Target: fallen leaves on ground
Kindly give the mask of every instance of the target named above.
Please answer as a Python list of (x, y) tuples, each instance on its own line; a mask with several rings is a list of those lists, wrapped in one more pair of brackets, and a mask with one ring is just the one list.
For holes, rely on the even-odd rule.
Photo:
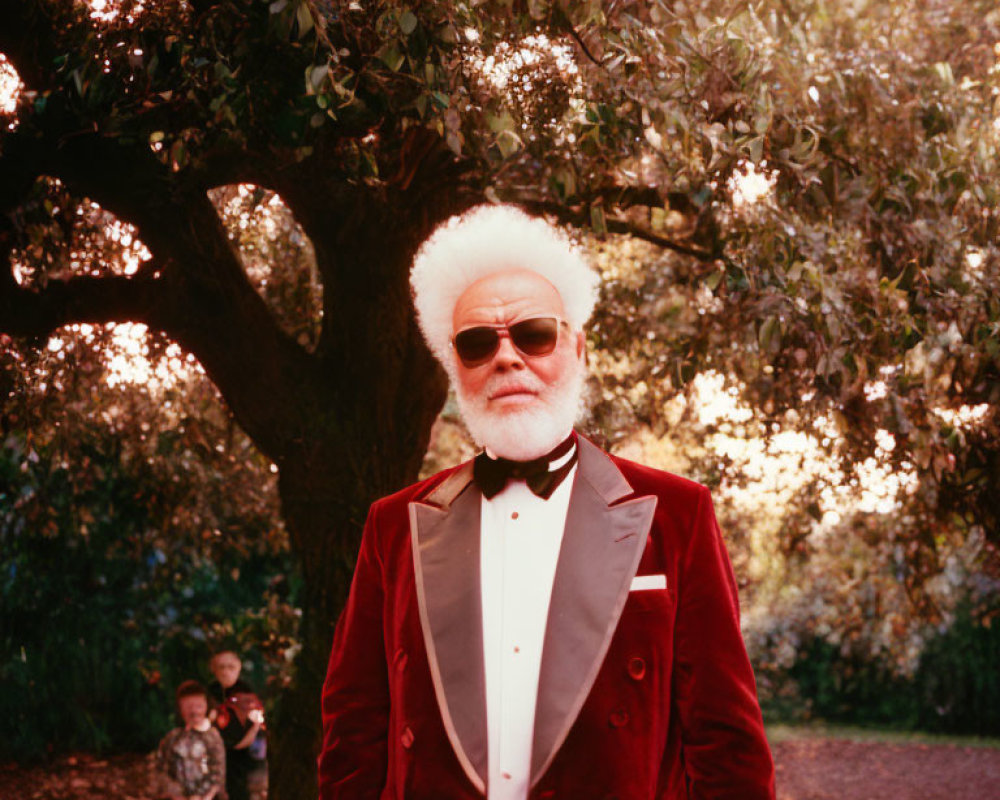
[[(920, 743), (893, 744), (813, 737), (790, 739), (773, 744), (777, 775), (777, 800), (1000, 800), (1000, 748)], [(148, 756), (130, 754), (101, 758), (82, 754), (57, 759), (47, 766), (23, 767), (14, 764), (0, 765), (0, 799), (7, 800), (154, 800), (148, 793)]]
[(894, 744), (821, 738), (805, 738), (778, 742), (773, 745), (777, 774), (777, 800), (1000, 800), (1000, 749), (995, 748), (949, 744)]

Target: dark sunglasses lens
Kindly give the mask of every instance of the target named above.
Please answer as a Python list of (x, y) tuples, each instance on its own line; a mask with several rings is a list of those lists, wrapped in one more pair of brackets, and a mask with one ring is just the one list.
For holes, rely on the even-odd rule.
[(526, 355), (533, 356), (545, 355), (552, 352), (556, 346), (558, 333), (558, 321), (553, 318), (536, 318), (522, 321), (510, 326), (509, 330), (511, 338), (515, 346)]
[(475, 327), (460, 332), (455, 336), (454, 343), (456, 352), (463, 363), (469, 366), (485, 361), (496, 351), (499, 340), (499, 335), (495, 329), (487, 327)]

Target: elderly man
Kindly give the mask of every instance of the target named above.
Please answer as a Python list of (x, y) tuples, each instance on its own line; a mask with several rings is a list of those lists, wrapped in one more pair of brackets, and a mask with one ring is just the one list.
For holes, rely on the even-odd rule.
[(374, 503), (367, 520), (350, 595), (336, 631), (323, 696), (324, 742), (319, 761), (320, 798), (492, 799), (497, 800), (703, 798), (761, 799), (774, 797), (773, 768), (739, 625), (736, 584), (705, 486), (606, 454), (573, 431), (585, 375), (584, 324), (593, 309), (597, 279), (582, 257), (556, 229), (509, 206), (480, 206), (440, 227), (419, 251), (410, 277), (421, 331), (452, 381), (466, 425), (483, 450), (476, 458)]

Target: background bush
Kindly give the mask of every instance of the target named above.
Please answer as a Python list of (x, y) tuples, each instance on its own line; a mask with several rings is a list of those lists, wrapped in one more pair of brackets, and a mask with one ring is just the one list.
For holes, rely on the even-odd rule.
[[(72, 395), (48, 423), (41, 416), (50, 398), (46, 384), (22, 390), (6, 409), (25, 426), (0, 440), (0, 741), (0, 760), (29, 761), (63, 751), (148, 751), (175, 722), (173, 692), (184, 679), (211, 680), (207, 660), (214, 643), (232, 645), (244, 656), (249, 681), (266, 697), (279, 691), (294, 644), (296, 580), (276, 510), (268, 465), (230, 425), (202, 378), (192, 373), (189, 382), (150, 396), (151, 388), (122, 384), (106, 389), (106, 403), (94, 416)], [(63, 380), (62, 370), (88, 362), (98, 381), (104, 377), (98, 354), (69, 332), (62, 360), (46, 352), (28, 369), (45, 367), (52, 382)], [(184, 412), (200, 402), (211, 406), (207, 425), (194, 426)], [(87, 381), (73, 387), (86, 397)]]
[(756, 665), (765, 717), (774, 722), (802, 722), (812, 720), (895, 729), (1000, 737), (1000, 628), (992, 623), (998, 610), (977, 613), (969, 603), (963, 603), (951, 624), (931, 633), (912, 675), (900, 675), (888, 658), (836, 645), (818, 636), (806, 634), (797, 649), (793, 663), (785, 669)]

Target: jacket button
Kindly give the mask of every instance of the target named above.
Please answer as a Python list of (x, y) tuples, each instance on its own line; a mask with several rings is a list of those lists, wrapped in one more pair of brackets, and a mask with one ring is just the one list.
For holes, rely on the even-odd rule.
[(401, 744), (406, 749), (410, 749), (414, 741), (414, 735), (411, 729), (407, 725), (404, 729), (401, 735)]
[(641, 680), (645, 677), (646, 668), (644, 660), (639, 657), (632, 657), (628, 663), (628, 672), (631, 678), (637, 681)]
[(408, 659), (406, 652), (401, 648), (396, 651), (394, 659), (395, 665), (398, 672), (403, 672), (406, 667)]
[(609, 717), (609, 722), (612, 727), (619, 728), (625, 726), (629, 720), (629, 716), (627, 712), (621, 708), (612, 712)]

